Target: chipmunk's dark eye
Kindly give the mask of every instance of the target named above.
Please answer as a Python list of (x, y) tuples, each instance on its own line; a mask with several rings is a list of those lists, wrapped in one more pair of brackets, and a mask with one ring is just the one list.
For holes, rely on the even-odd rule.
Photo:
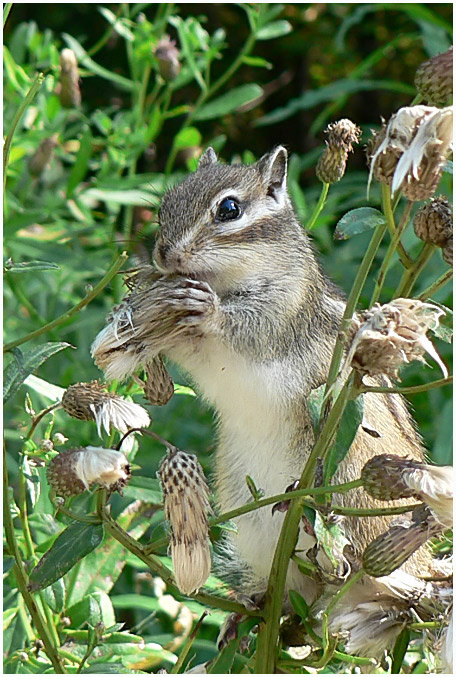
[(217, 220), (222, 221), (232, 220), (238, 218), (241, 214), (241, 208), (238, 202), (234, 198), (228, 197), (223, 199), (218, 208), (216, 216)]

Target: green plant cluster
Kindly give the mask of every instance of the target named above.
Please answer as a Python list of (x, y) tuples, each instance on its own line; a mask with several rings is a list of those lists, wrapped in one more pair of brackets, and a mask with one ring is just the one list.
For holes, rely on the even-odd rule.
[[(69, 384), (101, 378), (90, 357), (90, 344), (125, 291), (120, 272), (149, 261), (160, 201), (167, 188), (195, 169), (200, 152), (210, 144), (225, 159), (248, 163), (277, 143), (299, 141), (290, 151), (289, 190), (302, 221), (309, 224), (326, 268), (349, 296), (353, 309), (369, 307), (371, 300), (389, 300), (404, 283), (402, 258), (385, 234), (403, 225), (401, 244), (411, 262), (419, 261), (423, 246), (410, 225), (415, 210), (403, 200), (393, 205), (387, 192), (374, 184), (366, 201), (367, 170), (361, 150), (356, 153), (342, 182), (322, 188), (313, 171), (323, 148), (323, 128), (330, 121), (349, 115), (362, 127), (364, 144), (383, 117), (414, 99), (413, 73), (420, 62), (450, 46), (449, 16), (444, 5), (333, 5), (257, 3), (179, 6), (170, 3), (91, 6), (84, 18), (96, 26), (71, 26), (78, 13), (64, 15), (65, 29), (53, 33), (31, 9), (18, 21), (24, 9), (7, 2), (4, 56), (4, 269), (6, 353), (4, 381), (5, 411), (4, 508), (6, 537), (4, 623), (4, 673), (149, 673), (162, 668), (175, 673), (210, 660), (210, 673), (270, 672), (274, 666), (289, 672), (306, 673), (305, 665), (273, 650), (280, 612), (267, 607), (270, 623), (243, 655), (239, 638), (259, 622), (250, 611), (237, 640), (219, 653), (215, 641), (228, 612), (246, 612), (230, 598), (228, 588), (214, 575), (192, 600), (181, 596), (173, 583), (160, 490), (155, 474), (165, 450), (155, 438), (138, 437), (130, 457), (133, 477), (121, 496), (99, 491), (87, 492), (62, 505), (49, 492), (45, 466), (58, 451), (88, 445), (110, 447), (119, 442), (114, 434), (98, 439), (95, 423), (72, 419), (55, 406)], [(195, 450), (209, 475), (213, 445), (212, 415), (198, 400), (184, 376), (173, 370), (177, 394), (165, 408), (149, 407), (153, 430), (180, 448)], [(433, 462), (449, 464), (452, 411), (450, 388), (428, 388), (436, 373), (412, 364), (401, 373)], [(406, 281), (406, 293), (451, 306), (450, 274), (438, 251)], [(432, 672), (434, 657), (420, 642), (420, 631), (411, 629), (396, 646), (392, 664), (406, 672)], [(319, 655), (308, 662), (323, 673), (348, 672), (369, 660), (346, 655), (323, 636)], [(71, 48), (77, 60), (81, 104), (70, 105), (62, 97), (61, 51)], [(326, 423), (336, 430), (348, 401), (356, 395), (351, 381), (340, 394)], [(168, 34), (175, 42), (174, 73), (162, 64), (156, 48)], [(449, 319), (435, 343), (448, 367), (451, 359)], [(111, 385), (116, 392), (143, 404), (141, 389), (132, 383)], [(304, 81), (292, 72), (298, 54), (305, 54), (312, 68)], [(214, 542), (231, 523), (214, 518), (211, 526)], [(451, 196), (451, 172), (448, 164), (438, 192)], [(304, 476), (299, 497), (315, 505)], [(291, 602), (303, 619), (309, 614), (298, 595)], [(287, 518), (290, 525), (303, 513), (297, 500)], [(351, 432), (346, 427), (338, 454), (347, 453)], [(334, 436), (323, 437), (318, 452), (324, 455)], [(391, 56), (408, 54), (403, 72)], [(275, 501), (252, 490), (257, 504)], [(374, 48), (364, 46), (368, 36), (376, 38)], [(286, 88), (290, 78), (298, 83), (292, 93)], [(278, 580), (285, 562), (276, 561)], [(391, 16), (401, 30), (390, 29)]]

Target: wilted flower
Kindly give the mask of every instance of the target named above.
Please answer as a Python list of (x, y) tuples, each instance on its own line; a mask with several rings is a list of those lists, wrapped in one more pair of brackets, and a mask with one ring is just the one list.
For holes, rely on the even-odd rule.
[(453, 524), (453, 466), (433, 466), (422, 464), (416, 464), (416, 467), (408, 467), (403, 470), (402, 477), (404, 484), (414, 492), (423, 501), (427, 504), (436, 520), (445, 527), (451, 528)]
[(81, 95), (79, 85), (79, 76), (76, 55), (71, 49), (66, 48), (61, 51), (60, 58), (61, 73), (60, 80), (60, 89), (59, 96), (62, 106), (69, 108), (77, 108), (81, 103)]
[(420, 65), (416, 72), (415, 79), (415, 84), (416, 88), (427, 104), (434, 106), (445, 106), (452, 102), (453, 94), (453, 47), (451, 47), (445, 52), (437, 55)]
[(90, 489), (95, 483), (112, 491), (121, 491), (130, 478), (130, 466), (123, 453), (115, 450), (89, 446), (82, 448), (72, 449), (61, 452), (50, 461), (47, 471), (47, 477), (50, 485), (57, 495), (65, 498), (77, 495)]
[(447, 370), (431, 342), (426, 335), (427, 331), (438, 326), (440, 316), (445, 312), (433, 304), (422, 302), (416, 299), (399, 298), (385, 305), (375, 304), (372, 309), (360, 313), (353, 321), (351, 331), (351, 340), (345, 362), (362, 374), (374, 376), (382, 374), (397, 379), (399, 368), (403, 365), (415, 360), (424, 362), (424, 353), (431, 355), (447, 377)]
[(176, 449), (167, 455), (161, 463), (158, 473), (164, 496), (165, 515), (171, 527), (171, 552), (176, 583), (180, 591), (185, 594), (191, 594), (199, 589), (206, 581), (211, 571), (211, 557), (209, 543), (209, 529), (207, 513), (210, 509), (209, 500), (209, 492), (202, 468), (195, 456)]
[(159, 41), (155, 49), (155, 55), (157, 59), (159, 71), (162, 78), (166, 81), (170, 81), (176, 78), (180, 71), (179, 51), (176, 47), (175, 42), (170, 39), (168, 35)]
[(97, 423), (98, 434), (102, 437), (102, 428), (109, 435), (112, 426), (122, 434), (126, 433), (129, 429), (146, 427), (150, 426), (150, 418), (146, 410), (138, 404), (128, 401), (116, 394), (107, 391), (104, 385), (95, 380), (89, 383), (77, 383), (66, 389), (61, 401), (62, 407), (71, 417), (83, 420), (93, 420)]
[(359, 143), (361, 132), (360, 128), (348, 119), (343, 119), (328, 126), (324, 133), (327, 135), (326, 148), (319, 160), (316, 167), (316, 173), (318, 178), (324, 183), (334, 183), (340, 180), (343, 176), (345, 172), (348, 153), (352, 151), (354, 143)]
[(43, 139), (34, 154), (30, 158), (28, 162), (28, 167), (31, 174), (38, 177), (44, 171), (51, 161), (54, 153), (54, 149), (58, 146), (58, 134), (52, 135), (54, 136)]
[(425, 242), (441, 247), (445, 245), (448, 240), (453, 234), (453, 221), (452, 206), (445, 197), (439, 196), (430, 200), (430, 202), (422, 206), (415, 215), (413, 222), (415, 232), (418, 237)]
[(415, 201), (424, 200), (432, 196), (438, 186), (446, 159), (452, 143), (452, 107), (442, 109), (425, 106), (402, 107), (375, 138), (367, 151), (370, 164), (369, 185), (373, 176), (378, 180), (391, 185), (391, 192), (395, 193), (399, 188), (409, 200)]
[(411, 521), (391, 526), (387, 531), (379, 536), (367, 546), (362, 557), (362, 566), (366, 573), (375, 577), (387, 576), (402, 565), (410, 556), (430, 538), (438, 533), (442, 529), (427, 508), (423, 506), (413, 510)]

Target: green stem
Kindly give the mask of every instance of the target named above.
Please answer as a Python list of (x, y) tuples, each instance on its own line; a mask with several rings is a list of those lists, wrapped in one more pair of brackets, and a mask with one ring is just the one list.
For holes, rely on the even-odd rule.
[(411, 292), (416, 281), (419, 276), (436, 249), (434, 245), (426, 243), (422, 249), (420, 254), (411, 267), (405, 271), (399, 284), (394, 294), (393, 298), (408, 297)]
[(417, 386), (403, 387), (397, 388), (361, 385), (361, 390), (364, 394), (366, 392), (389, 393), (414, 394), (449, 385), (453, 383), (453, 376), (448, 376), (448, 377), (436, 380), (429, 383)]
[(379, 299), (390, 263), (394, 253), (399, 247), (400, 243), (400, 239), (408, 223), (412, 207), (412, 203), (408, 201), (403, 214), (400, 224), (395, 230), (386, 253), (382, 262), (378, 275), (376, 279), (374, 291), (372, 295), (369, 307), (373, 306), (375, 302)]
[(3, 11), (3, 28), (4, 28), (10, 12), (12, 7), (13, 3), (5, 3)]
[(26, 573), (16, 538), (9, 503), (9, 485), (6, 458), (6, 452), (4, 447), (3, 468), (3, 507), (4, 525), (7, 545), (16, 562), (13, 566), (13, 570), (17, 585), (31, 616), (39, 637), (43, 643), (45, 652), (49, 658), (57, 674), (67, 674), (60, 660), (58, 653), (58, 648), (54, 643), (50, 632), (35, 600), (27, 588), (28, 577)]
[(38, 73), (35, 77), (24, 99), (16, 112), (5, 140), (3, 154), (3, 186), (5, 192), (7, 176), (7, 170), (12, 142), (16, 128), (22, 116), (32, 101), (41, 85), (43, 84), (45, 77), (43, 73)]
[(52, 330), (59, 326), (69, 319), (92, 301), (107, 285), (116, 274), (128, 257), (127, 253), (123, 252), (116, 260), (103, 278), (82, 300), (71, 309), (49, 323), (19, 339), (9, 343), (4, 346), (4, 352), (9, 351), (18, 346), (43, 334)]
[(323, 183), (322, 188), (319, 199), (309, 220), (306, 226), (306, 230), (311, 230), (315, 225), (319, 215), (324, 207), (327, 197), (330, 185), (329, 183)]
[(443, 274), (433, 283), (427, 288), (418, 296), (418, 300), (425, 301), (430, 298), (446, 284), (453, 278), (453, 271), (451, 267)]
[(198, 632), (204, 620), (208, 613), (207, 611), (204, 611), (192, 631), (189, 635), (181, 651), (178, 659), (169, 674), (180, 674), (188, 655), (191, 648), (196, 638)]
[[(389, 232), (392, 239), (394, 239), (397, 230), (394, 215), (394, 210), (391, 199), (390, 188), (388, 185), (382, 183), (381, 186), (382, 209), (386, 219)], [(409, 268), (413, 263), (410, 257), (405, 250), (405, 249), (398, 239), (397, 246), (398, 254), (405, 268)]]

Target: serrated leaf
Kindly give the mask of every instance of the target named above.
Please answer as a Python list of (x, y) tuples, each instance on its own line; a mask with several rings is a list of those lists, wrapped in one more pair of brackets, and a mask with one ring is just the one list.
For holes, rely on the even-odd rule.
[(63, 342), (50, 342), (45, 344), (38, 346), (26, 352), (16, 349), (14, 352), (14, 359), (5, 369), (4, 376), (3, 397), (5, 402), (15, 394), (28, 376), (54, 354), (68, 347), (73, 347), (71, 344)]
[(260, 28), (256, 35), (256, 40), (266, 40), (278, 38), (291, 32), (292, 28), (291, 24), (285, 20), (279, 20), (270, 23)]
[(34, 592), (44, 589), (62, 577), (81, 560), (98, 547), (103, 539), (104, 529), (102, 524), (93, 524), (78, 522), (73, 522), (60, 534), (50, 549), (40, 560), (31, 573), (29, 580), (29, 590)]
[(242, 85), (232, 90), (203, 106), (195, 115), (195, 120), (207, 120), (214, 119), (235, 111), (241, 106), (261, 96), (263, 92), (262, 88), (257, 84), (253, 83)]
[(338, 466), (346, 456), (361, 424), (363, 420), (364, 402), (364, 397), (362, 393), (354, 400), (349, 400), (345, 408), (336, 436), (335, 442), (329, 452), (325, 462), (324, 479), (324, 483), (327, 484), (336, 471)]
[(302, 619), (302, 620), (306, 620), (308, 616), (309, 612), (309, 607), (305, 600), (299, 593), (294, 590), (289, 590), (289, 598), (293, 608), (296, 612)]
[(37, 261), (20, 262), (18, 263), (11, 261), (6, 261), (5, 268), (6, 272), (13, 273), (23, 273), (40, 271), (47, 270), (59, 270), (60, 266), (52, 262), (42, 261), (35, 260)]
[(368, 207), (361, 207), (348, 212), (338, 221), (334, 234), (334, 239), (339, 240), (346, 240), (353, 236), (374, 228), (385, 223), (386, 219), (382, 212), (376, 209)]

